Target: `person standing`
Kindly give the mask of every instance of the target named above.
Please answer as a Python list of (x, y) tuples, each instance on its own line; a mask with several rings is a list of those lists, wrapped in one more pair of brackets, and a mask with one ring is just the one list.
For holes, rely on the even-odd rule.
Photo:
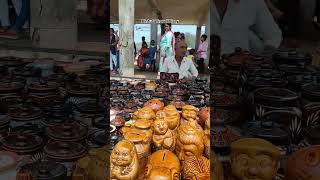
[[(155, 68), (155, 60), (157, 49), (157, 47), (155, 45), (155, 40), (151, 40), (150, 46), (149, 49), (149, 57), (148, 55), (150, 68), (152, 70), (156, 69)], [(148, 70), (148, 65), (147, 68)]]
[(149, 46), (147, 44), (144, 36), (142, 36), (142, 47), (145, 46)]
[[(116, 37), (114, 33), (114, 29), (112, 27), (110, 30), (110, 54), (109, 52), (110, 58), (110, 70), (113, 72), (118, 72), (114, 68), (115, 67), (116, 69), (117, 65), (117, 49), (116, 51), (117, 44)], [(113, 63), (114, 65), (114, 66), (113, 68)]]
[(168, 58), (174, 56), (174, 48), (175, 40), (173, 32), (171, 30), (171, 23), (167, 23), (164, 25), (165, 33), (161, 36), (160, 41), (160, 53), (161, 57), (159, 65), (159, 71), (162, 72), (163, 72), (163, 64), (166, 58)]
[(198, 69), (200, 73), (204, 73), (204, 62), (207, 58), (207, 56), (208, 42), (206, 41), (207, 39), (207, 35), (203, 34), (201, 37), (201, 38), (197, 52), (197, 55), (199, 59), (198, 60), (197, 59)]
[(142, 47), (140, 51), (140, 54), (139, 54), (137, 63), (138, 67), (142, 69), (145, 68), (148, 60), (149, 50), (146, 43), (144, 43), (143, 42)]

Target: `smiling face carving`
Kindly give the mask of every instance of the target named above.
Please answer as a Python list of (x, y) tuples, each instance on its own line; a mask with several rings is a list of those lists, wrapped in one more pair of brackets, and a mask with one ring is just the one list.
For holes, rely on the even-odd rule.
[(133, 143), (129, 142), (130, 141), (123, 140), (116, 144), (115, 148), (113, 150), (111, 155), (111, 159), (113, 164), (119, 166), (129, 166), (132, 161), (134, 156), (136, 156), (136, 151)]
[(166, 133), (168, 130), (168, 124), (165, 120), (157, 119), (159, 120), (154, 121), (154, 130), (155, 134), (162, 135), (166, 134)]
[(231, 158), (232, 174), (236, 180), (274, 180), (277, 173), (278, 165), (278, 160), (280, 153), (276, 146), (273, 145), (267, 141), (261, 139), (251, 138), (245, 138), (234, 142), (231, 145)]
[(138, 156), (134, 145), (132, 142), (125, 140), (121, 140), (123, 141), (118, 142), (112, 152), (110, 162), (111, 160), (111, 174), (112, 178), (126, 180), (134, 179), (137, 177), (139, 164), (138, 163)]
[(183, 107), (182, 112), (182, 116), (185, 120), (190, 121), (196, 120), (198, 112), (199, 111), (198, 108), (195, 107), (190, 105), (187, 105)]

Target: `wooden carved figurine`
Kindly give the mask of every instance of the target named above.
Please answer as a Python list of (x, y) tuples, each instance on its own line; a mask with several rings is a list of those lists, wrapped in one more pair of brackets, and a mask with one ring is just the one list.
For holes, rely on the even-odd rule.
[(158, 112), (156, 111), (163, 110), (164, 106), (164, 103), (162, 102), (158, 99), (150, 99), (152, 100), (148, 100), (144, 105), (144, 107), (151, 107), (149, 108), (154, 109), (152, 110), (156, 113)]
[(142, 176), (144, 175), (143, 171), (145, 166), (146, 165), (148, 156), (151, 154), (151, 146), (153, 131), (151, 125), (152, 127), (152, 122), (148, 120), (138, 119), (140, 120), (136, 120), (132, 127), (123, 127), (122, 130), (123, 135), (124, 139), (128, 140), (134, 143), (135, 146), (138, 154), (140, 170), (139, 168), (139, 176), (138, 180), (139, 179), (144, 177), (140, 177), (140, 174)]
[(203, 130), (201, 126), (198, 124), (198, 120), (199, 118), (197, 116), (199, 109), (191, 105), (185, 105), (182, 109), (182, 113), (181, 124), (187, 123), (196, 128), (200, 130)]
[(231, 145), (231, 161), (232, 175), (234, 180), (246, 180), (251, 179), (270, 180), (274, 180), (277, 173), (279, 162), (279, 158), (280, 152), (276, 146), (265, 140), (256, 138), (246, 138), (235, 141)]
[(187, 158), (186, 158), (183, 165), (183, 178), (187, 180), (209, 180), (210, 178), (210, 160), (202, 156), (191, 156)]
[(136, 148), (139, 158), (146, 157), (148, 157), (151, 153), (151, 145), (153, 132), (152, 127), (151, 129), (152, 124), (151, 122), (147, 120), (143, 120), (139, 119), (132, 125), (134, 126), (127, 127), (123, 127), (122, 129), (122, 133), (124, 137), (124, 139), (128, 140), (134, 143), (136, 147)]
[(289, 156), (288, 163), (288, 180), (294, 179), (305, 180), (316, 180), (320, 179), (320, 147), (319, 145), (315, 145), (305, 148), (301, 149)]
[(141, 119), (146, 120), (154, 120), (155, 118), (155, 113), (152, 108), (148, 107), (144, 107), (140, 109), (138, 109), (135, 113), (134, 111), (133, 118), (135, 120)]
[(180, 174), (180, 162), (176, 155), (170, 151), (166, 150), (159, 150), (154, 153), (149, 157), (147, 167), (146, 165), (145, 174), (146, 180), (179, 180)]
[(163, 111), (164, 111), (166, 115), (165, 118), (165, 119), (168, 123), (169, 129), (174, 130), (179, 126), (180, 122), (180, 114), (179, 112), (174, 105), (169, 105), (165, 107)]
[(176, 138), (175, 137), (173, 131), (168, 128), (168, 122), (163, 119), (158, 119), (156, 120), (155, 120), (153, 125), (154, 129), (153, 139), (153, 143), (157, 150), (158, 149), (167, 149), (171, 151), (174, 151)]
[(114, 180), (133, 180), (137, 179), (138, 171), (139, 166), (137, 153), (134, 144), (129, 141), (125, 140), (121, 140), (123, 141), (118, 142), (112, 152), (110, 161), (111, 167), (111, 179)]
[(72, 179), (75, 180), (81, 179), (100, 180), (104, 180), (110, 177), (108, 172), (105, 170), (110, 168), (108, 164), (110, 160), (110, 155), (109, 146), (103, 146), (105, 147), (90, 150), (87, 156), (84, 157), (77, 161), (76, 168), (73, 172)]
[(203, 155), (204, 147), (204, 132), (199, 130), (200, 129), (195, 128), (189, 124), (182, 124), (178, 129), (177, 136), (176, 153), (180, 161), (184, 161), (186, 157), (191, 156), (201, 156)]

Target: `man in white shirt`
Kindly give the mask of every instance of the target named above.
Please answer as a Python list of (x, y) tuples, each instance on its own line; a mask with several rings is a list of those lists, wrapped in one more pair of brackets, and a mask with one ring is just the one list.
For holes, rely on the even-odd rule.
[(264, 0), (213, 0), (213, 5), (211, 29), (213, 34), (220, 36), (221, 42), (221, 55), (226, 54), (233, 53), (235, 48), (239, 47), (245, 50), (250, 51), (256, 54), (260, 54), (266, 50), (272, 50), (279, 47), (282, 40), (282, 34), (280, 29), (276, 23)]
[(198, 76), (198, 72), (192, 60), (186, 58), (187, 46), (186, 42), (180, 41), (175, 43), (175, 56), (169, 57), (165, 59), (163, 66), (163, 72), (168, 73), (179, 73), (179, 79), (193, 79), (197, 77)]

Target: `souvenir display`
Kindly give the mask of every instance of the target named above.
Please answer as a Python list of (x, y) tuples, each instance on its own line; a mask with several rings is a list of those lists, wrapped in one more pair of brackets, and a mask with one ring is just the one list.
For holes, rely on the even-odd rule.
[[(137, 153), (137, 165), (139, 166), (135, 180), (151, 180), (166, 179), (170, 180), (191, 179), (210, 179), (210, 167), (209, 163), (210, 153), (210, 113), (209, 102), (209, 94), (207, 81), (198, 79), (194, 82), (186, 82), (182, 84), (178, 81), (175, 83), (170, 83), (163, 81), (148, 82), (114, 81), (111, 86), (113, 91), (118, 90), (125, 86), (131, 97), (119, 99), (120, 91), (112, 95), (112, 101), (117, 100), (117, 103), (111, 103), (112, 114), (111, 117), (111, 124), (120, 128), (118, 136), (122, 136), (125, 141), (131, 141)], [(121, 141), (118, 141), (112, 149), (114, 150)], [(135, 85), (129, 88), (130, 83)], [(187, 162), (186, 166), (183, 165), (186, 160)], [(115, 106), (121, 107), (116, 110)], [(115, 173), (114, 178), (119, 174)], [(153, 83), (156, 83), (156, 89), (155, 87)]]

